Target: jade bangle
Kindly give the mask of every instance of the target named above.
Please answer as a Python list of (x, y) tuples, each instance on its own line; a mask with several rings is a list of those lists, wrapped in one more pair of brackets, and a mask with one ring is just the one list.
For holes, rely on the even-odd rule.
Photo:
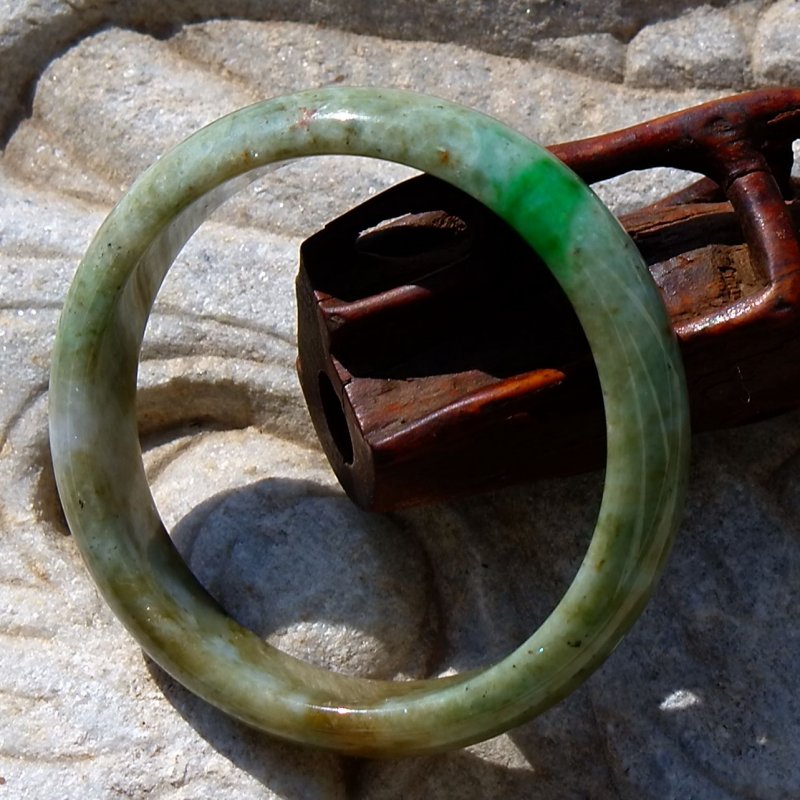
[[(235, 717), (283, 739), (360, 755), (417, 754), (460, 746), (493, 736), (542, 712), (575, 688), (609, 655), (641, 611), (654, 588), (678, 524), (686, 477), (689, 440), (686, 388), (679, 353), (660, 297), (636, 250), (614, 218), (579, 179), (538, 145), (487, 116), (441, 100), (398, 91), (334, 88), (266, 101), (226, 116), (189, 137), (145, 172), (103, 223), (81, 263), (67, 297), (56, 336), (50, 387), (50, 436), (57, 483), (66, 518), (97, 585), (113, 610), (149, 655), (186, 687)], [(571, 586), (543, 625), (520, 647), (493, 666), (447, 678), (407, 682), (375, 681), (333, 673), (282, 653), (231, 619), (201, 586), (177, 553), (158, 515), (143, 469), (135, 412), (138, 359), (145, 325), (162, 279), (182, 246), (215, 206), (250, 179), (254, 169), (285, 160), (319, 154), (352, 154), (396, 161), (440, 177), (475, 197), (510, 223), (545, 260), (575, 307), (594, 353), (605, 400), (608, 438), (606, 482), (598, 521), (586, 555)]]

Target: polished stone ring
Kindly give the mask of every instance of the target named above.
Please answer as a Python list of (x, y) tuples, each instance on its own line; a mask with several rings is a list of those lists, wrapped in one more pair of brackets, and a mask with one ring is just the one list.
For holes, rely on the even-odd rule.
[[(686, 479), (689, 435), (686, 386), (679, 354), (660, 296), (631, 240), (597, 198), (574, 174), (539, 146), (488, 116), (438, 99), (392, 90), (329, 88), (262, 102), (223, 117), (176, 146), (141, 176), (103, 223), (80, 265), (65, 302), (56, 337), (50, 387), (50, 437), (58, 490), (70, 528), (102, 595), (145, 651), (188, 689), (242, 721), (286, 740), (362, 755), (419, 754), (465, 745), (500, 733), (547, 709), (581, 683), (611, 652), (646, 604), (664, 563), (679, 519)], [(145, 477), (135, 413), (139, 353), (146, 323), (161, 282), (181, 247), (214, 208), (250, 180), (257, 168), (294, 158), (326, 154), (369, 156), (401, 163), (437, 176), (473, 196), (513, 226), (545, 261), (573, 304), (593, 351), (605, 401), (608, 442), (604, 493), (595, 532), (574, 581), (539, 630), (500, 662), (471, 672), (423, 681), (377, 681), (334, 673), (281, 652), (233, 620), (198, 582), (177, 552), (159, 516)]]

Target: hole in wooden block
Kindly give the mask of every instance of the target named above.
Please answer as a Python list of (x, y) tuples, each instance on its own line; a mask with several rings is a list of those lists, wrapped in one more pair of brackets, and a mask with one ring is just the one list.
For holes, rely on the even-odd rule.
[(346, 418), (340, 400), (337, 396), (330, 379), (325, 372), (320, 372), (318, 380), (319, 384), (319, 391), (323, 410), (331, 436), (345, 464), (352, 464), (354, 456), (353, 446)]

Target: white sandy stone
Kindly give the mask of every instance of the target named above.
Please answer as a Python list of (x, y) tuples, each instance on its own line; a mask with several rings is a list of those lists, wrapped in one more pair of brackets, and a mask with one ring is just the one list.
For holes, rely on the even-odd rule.
[(754, 41), (753, 59), (754, 79), (758, 85), (797, 85), (800, 81), (800, 60), (798, 60), (798, 44), (800, 44), (800, 5), (794, 0), (780, 0), (770, 6), (759, 22)]
[(747, 85), (750, 80), (749, 45), (744, 30), (730, 12), (703, 6), (697, 10), (676, 19), (654, 24), (643, 29), (630, 43), (627, 54), (626, 80), (633, 85), (670, 88), (687, 85), (715, 88), (732, 88)]
[(622, 82), (625, 73), (626, 47), (619, 39), (608, 33), (602, 33), (542, 39), (536, 42), (532, 54), (534, 58), (540, 58), (549, 64), (593, 76), (597, 79), (615, 82)]

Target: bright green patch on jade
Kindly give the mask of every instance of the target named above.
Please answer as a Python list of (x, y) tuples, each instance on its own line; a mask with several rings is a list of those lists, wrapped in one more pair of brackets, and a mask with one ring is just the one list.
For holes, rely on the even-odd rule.
[[(55, 343), (50, 394), (51, 447), (60, 496), (71, 529), (103, 597), (147, 652), (186, 687), (241, 720), (284, 739), (361, 755), (419, 754), (459, 746), (495, 735), (540, 713), (578, 686), (616, 646), (651, 594), (678, 524), (688, 457), (687, 398), (680, 359), (660, 298), (639, 256), (615, 220), (577, 178), (539, 146), (487, 116), (437, 99), (394, 91), (336, 88), (304, 93), (260, 103), (220, 119), (177, 146), (143, 174), (104, 222), (80, 265), (63, 310)], [(595, 356), (606, 402), (609, 443), (606, 484), (596, 529), (575, 581), (544, 624), (518, 649), (494, 666), (455, 677), (407, 683), (372, 681), (332, 673), (284, 655), (232, 620), (205, 592), (177, 554), (159, 518), (145, 478), (135, 423), (136, 370), (143, 331), (160, 283), (178, 251), (216, 204), (249, 180), (250, 170), (283, 160), (317, 154), (353, 154), (399, 161), (450, 181), (505, 217), (539, 252), (560, 281), (580, 317)]]
[[(530, 243), (543, 260), (551, 266), (563, 264), (567, 253), (573, 242), (572, 237), (563, 235), (565, 231), (569, 231), (577, 208), (586, 201), (586, 187), (577, 177), (566, 174), (559, 163), (547, 160), (538, 160), (522, 170), (505, 185), (498, 187), (500, 202), (496, 212), (514, 227), (527, 229)], [(529, 222), (543, 213), (544, 208), (550, 220), (550, 226), (532, 226)]]

